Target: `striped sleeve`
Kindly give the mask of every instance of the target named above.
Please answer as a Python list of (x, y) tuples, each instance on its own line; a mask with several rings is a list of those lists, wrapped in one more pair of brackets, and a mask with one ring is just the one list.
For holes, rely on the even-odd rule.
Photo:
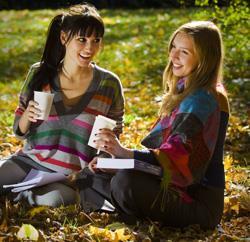
[(22, 139), (28, 138), (27, 137), (29, 132), (28, 130), (26, 134), (22, 134), (19, 129), (19, 121), (24, 112), (27, 107), (28, 103), (28, 97), (30, 96), (31, 92), (31, 91), (28, 86), (34, 74), (34, 73), (39, 65), (39, 63), (35, 63), (37, 64), (32, 65), (23, 84), (23, 85), (19, 94), (19, 100), (18, 105), (15, 111), (15, 114), (13, 127), (13, 131), (17, 138)]
[(107, 116), (108, 117), (114, 120), (116, 120), (117, 124), (114, 130), (114, 131), (118, 138), (119, 136), (122, 132), (123, 128), (123, 124), (124, 106), (124, 95), (122, 85), (119, 79), (116, 75), (112, 73), (106, 80), (104, 80), (103, 84), (109, 86), (113, 88), (113, 96), (111, 105), (109, 110)]

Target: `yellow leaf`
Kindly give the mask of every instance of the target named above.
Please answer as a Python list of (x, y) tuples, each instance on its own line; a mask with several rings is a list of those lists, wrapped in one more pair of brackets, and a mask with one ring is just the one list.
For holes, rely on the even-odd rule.
[(231, 168), (232, 167), (233, 159), (231, 156), (227, 155), (228, 156), (225, 156), (224, 160), (224, 164), (225, 170), (227, 170)]
[(113, 232), (106, 229), (100, 228), (94, 226), (90, 226), (89, 229), (89, 231), (91, 235), (100, 236), (106, 238), (110, 239), (108, 240), (113, 240), (114, 238), (114, 234), (112, 233)]
[(5, 217), (0, 225), (0, 231), (5, 232), (9, 231), (8, 230), (8, 224), (6, 219)]
[(125, 228), (116, 229), (114, 232), (110, 230), (96, 227), (92, 226), (90, 226), (89, 229), (90, 234), (93, 235), (107, 239), (110, 239), (108, 240), (114, 242), (123, 241), (127, 241), (132, 239), (132, 235), (128, 234), (125, 234)]
[(34, 241), (37, 241), (39, 237), (39, 234), (35, 227), (31, 226), (33, 225), (27, 224), (23, 224), (21, 228), (19, 230), (17, 234), (17, 238), (20, 240), (27, 239)]
[(28, 211), (29, 217), (32, 218), (36, 215), (42, 212), (47, 210), (49, 208), (45, 206), (41, 206), (33, 208)]
[(129, 235), (125, 235), (125, 230), (126, 229), (123, 228), (115, 230), (116, 237), (118, 241), (127, 241), (131, 239), (131, 235), (127, 234)]
[(228, 196), (227, 195), (224, 199), (224, 204), (228, 204), (229, 202), (230, 201)]
[(236, 204), (232, 206), (231, 205), (231, 210), (234, 210), (238, 215), (239, 211), (239, 204), (238, 203)]

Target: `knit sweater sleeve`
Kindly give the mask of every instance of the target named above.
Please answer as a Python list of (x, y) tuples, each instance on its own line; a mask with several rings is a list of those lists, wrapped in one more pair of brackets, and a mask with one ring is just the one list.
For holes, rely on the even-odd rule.
[(113, 81), (114, 95), (111, 106), (107, 115), (110, 118), (116, 121), (116, 126), (114, 130), (115, 134), (116, 134), (118, 138), (122, 132), (123, 128), (123, 124), (124, 106), (124, 95), (122, 85), (119, 78), (115, 75), (114, 74), (110, 77)]
[(23, 85), (19, 94), (19, 100), (18, 105), (15, 111), (15, 114), (13, 126), (13, 131), (17, 138), (22, 139), (26, 139), (30, 132), (29, 133), (29, 129), (25, 134), (21, 133), (21, 132), (19, 128), (19, 123), (20, 119), (28, 105), (29, 100), (28, 99), (29, 95), (30, 97), (32, 93), (32, 90), (29, 89), (29, 84), (39, 64), (40, 63), (35, 63), (37, 64), (32, 65), (23, 84)]

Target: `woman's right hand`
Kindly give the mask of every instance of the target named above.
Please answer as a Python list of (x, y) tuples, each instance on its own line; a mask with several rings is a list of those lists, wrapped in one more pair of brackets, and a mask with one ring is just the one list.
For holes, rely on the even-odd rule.
[(31, 122), (37, 122), (37, 118), (38, 118), (41, 111), (37, 108), (38, 103), (32, 100), (30, 100), (27, 107), (22, 116), (20, 119), (19, 124), (19, 129), (23, 135), (24, 134), (28, 131), (28, 130), (30, 126)]
[(105, 129), (100, 129), (98, 133), (94, 136), (96, 136), (96, 140), (95, 138), (94, 142), (99, 150), (110, 154), (113, 158), (117, 157), (122, 158), (133, 158), (134, 154), (133, 150), (123, 147), (113, 131), (109, 129), (107, 129), (103, 128)]
[(37, 122), (37, 118), (38, 118), (41, 112), (41, 110), (37, 108), (38, 104), (38, 103), (33, 100), (30, 100), (26, 109), (24, 113), (24, 116), (29, 120), (27, 121), (33, 122)]

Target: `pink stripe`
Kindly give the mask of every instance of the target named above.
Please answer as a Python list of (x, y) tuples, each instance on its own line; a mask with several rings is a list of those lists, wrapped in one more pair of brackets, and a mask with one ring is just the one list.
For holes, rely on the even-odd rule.
[(90, 133), (91, 131), (93, 126), (87, 123), (77, 119), (75, 119), (71, 122), (75, 124), (75, 125), (79, 125), (78, 126), (86, 128)]
[(56, 115), (51, 115), (48, 117), (48, 121), (58, 121), (59, 119), (60, 118)]
[(80, 171), (81, 167), (77, 165), (71, 164), (66, 163), (55, 159), (49, 158), (45, 158), (40, 155), (41, 154), (36, 154), (35, 156), (42, 162), (50, 163), (51, 164), (66, 168), (78, 171), (79, 169)]
[(19, 108), (18, 107), (15, 111), (15, 113), (17, 116), (21, 116), (23, 114), (23, 110)]
[(74, 149), (64, 146), (57, 144), (55, 145), (37, 145), (36, 144), (35, 149), (40, 150), (53, 150), (53, 149), (62, 151), (66, 153), (72, 154), (78, 156), (83, 160), (89, 162), (90, 162), (90, 157), (86, 156), (85, 154), (78, 151)]

